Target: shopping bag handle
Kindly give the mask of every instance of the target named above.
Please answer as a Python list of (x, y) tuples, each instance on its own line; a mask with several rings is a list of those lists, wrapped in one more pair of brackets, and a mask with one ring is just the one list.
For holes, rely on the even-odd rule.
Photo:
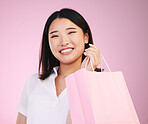
[[(104, 61), (106, 65), (108, 70), (109, 70), (110, 73), (111, 71), (102, 53), (100, 51), (100, 56), (101, 54), (100, 59), (101, 73), (102, 71), (102, 59), (103, 57), (103, 61)], [(90, 59), (91, 66), (93, 70), (94, 72), (94, 70), (91, 59), (89, 57), (88, 58), (85, 65), (85, 70), (87, 65), (87, 64), (89, 60)]]

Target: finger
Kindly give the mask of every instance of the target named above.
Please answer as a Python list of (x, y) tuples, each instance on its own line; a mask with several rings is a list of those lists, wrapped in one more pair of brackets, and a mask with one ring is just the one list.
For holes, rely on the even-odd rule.
[[(97, 65), (95, 61), (95, 57), (93, 56), (96, 55), (92, 52), (87, 52), (86, 55), (87, 56), (90, 58), (88, 64), (87, 63), (88, 70), (92, 70), (92, 66), (93, 67), (93, 71), (97, 66), (95, 65)], [(90, 61), (91, 61), (91, 62), (90, 63)]]
[(95, 52), (95, 53), (100, 55), (100, 51), (97, 50), (93, 48), (87, 48), (89, 49), (85, 49), (85, 51), (91, 51)]
[(96, 67), (97, 64), (97, 67), (100, 63), (100, 55), (96, 54), (97, 53), (90, 51), (88, 51), (84, 54), (87, 56), (91, 57), (92, 62), (93, 61), (95, 62), (93, 62)]
[(92, 62), (93, 66), (96, 62), (95, 57), (96, 56), (94, 52), (88, 51), (90, 52), (85, 52), (84, 55), (90, 58)]
[(93, 44), (91, 48), (90, 46), (87, 50), (86, 48), (85, 51), (91, 51), (95, 52), (96, 56), (97, 63), (100, 64), (100, 50), (94, 45)]
[(93, 48), (97, 50), (99, 53), (100, 51), (95, 45), (91, 44), (89, 44), (90, 47), (88, 48)]
[(94, 52), (92, 53), (96, 55), (94, 55), (95, 57), (97, 61), (100, 57), (100, 51), (99, 53), (95, 50), (91, 48), (89, 48), (89, 51), (87, 48), (86, 53), (89, 52)]
[(88, 56), (87, 58), (86, 56), (81, 65), (81, 68), (84, 68), (87, 60), (88, 60)]

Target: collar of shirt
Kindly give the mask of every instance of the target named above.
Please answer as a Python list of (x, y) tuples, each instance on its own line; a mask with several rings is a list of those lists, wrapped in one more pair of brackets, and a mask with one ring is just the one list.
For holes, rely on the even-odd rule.
[(57, 66), (53, 67), (53, 69), (51, 73), (44, 82), (43, 85), (47, 88), (50, 93), (51, 91), (51, 95), (52, 93), (57, 100), (65, 96), (66, 94), (66, 87), (59, 96), (57, 96), (56, 91), (55, 81), (55, 77), (59, 74), (57, 72), (59, 67), (60, 66)]
[(56, 75), (57, 76), (58, 75), (57, 71), (58, 71), (59, 66), (54, 66), (56, 67), (53, 67), (52, 73), (53, 71)]

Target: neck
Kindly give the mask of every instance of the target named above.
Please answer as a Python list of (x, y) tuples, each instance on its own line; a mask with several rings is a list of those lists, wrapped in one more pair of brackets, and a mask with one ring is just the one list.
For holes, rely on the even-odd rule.
[(75, 62), (69, 64), (61, 63), (60, 64), (59, 70), (60, 74), (64, 76), (64, 77), (68, 76), (68, 75), (73, 73), (81, 68), (81, 62), (82, 58), (80, 59)]

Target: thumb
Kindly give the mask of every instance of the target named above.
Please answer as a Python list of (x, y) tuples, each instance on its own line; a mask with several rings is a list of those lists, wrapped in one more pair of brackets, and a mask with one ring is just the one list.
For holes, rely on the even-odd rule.
[[(86, 63), (89, 58), (90, 57), (85, 57), (85, 58), (82, 63), (81, 66), (81, 68), (85, 68)], [(89, 64), (89, 61), (88, 62)]]

